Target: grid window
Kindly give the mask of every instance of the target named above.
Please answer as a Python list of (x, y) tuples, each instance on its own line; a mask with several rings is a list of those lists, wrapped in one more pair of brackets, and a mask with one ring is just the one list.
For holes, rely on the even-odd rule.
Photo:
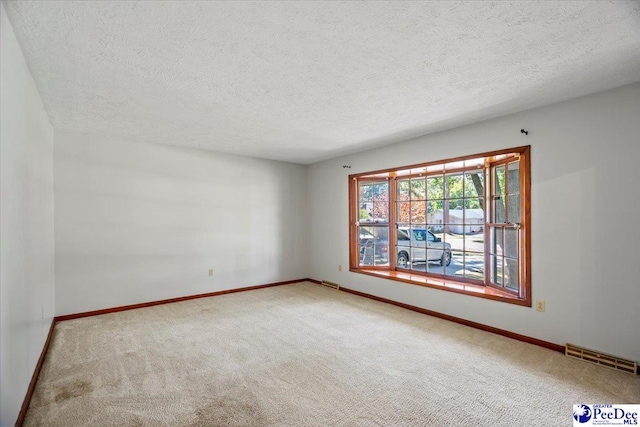
[(350, 176), (350, 243), (351, 270), (382, 275), (389, 278), (466, 293), (530, 305), (530, 232), (528, 223), (529, 201), (529, 146), (513, 149)]

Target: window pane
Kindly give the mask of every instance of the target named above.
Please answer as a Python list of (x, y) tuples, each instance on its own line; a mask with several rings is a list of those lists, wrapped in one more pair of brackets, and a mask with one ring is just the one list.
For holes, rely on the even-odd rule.
[[(460, 240), (460, 245), (454, 245), (454, 239), (447, 240), (452, 244), (452, 247), (458, 248), (458, 246), (461, 250), (468, 251), (484, 253), (484, 231), (479, 231), (477, 232), (465, 233)], [(474, 230), (474, 226), (466, 226), (466, 232), (469, 228)]]
[(475, 210), (475, 212), (470, 215), (468, 213), (464, 215), (468, 218), (472, 217), (484, 220), (483, 204), (483, 199), (475, 198), (465, 198), (464, 201), (464, 207), (468, 210)]
[(422, 271), (426, 271), (430, 273), (437, 274), (441, 274), (439, 275), (445, 274), (446, 268), (446, 266), (442, 266), (439, 262), (430, 262), (423, 266), (423, 267)]
[(387, 265), (389, 253), (388, 248), (388, 227), (370, 226), (359, 227), (359, 243), (360, 265)]
[(429, 200), (427, 201), (428, 207), (428, 211), (436, 213), (434, 212), (440, 211), (441, 216), (444, 205), (444, 201), (442, 200)]
[[(398, 242), (396, 243), (401, 244), (405, 244), (405, 243), (398, 243), (399, 242), (409, 242), (410, 238), (408, 232), (407, 233), (408, 228), (408, 224), (404, 225), (399, 225), (399, 227), (397, 231), (397, 238)], [(410, 244), (406, 243), (406, 246)]]
[(373, 219), (373, 207), (371, 203), (362, 203), (360, 204), (359, 213), (359, 221), (372, 221)]
[(434, 205), (433, 201), (427, 200), (426, 204), (427, 214), (434, 212)]
[[(442, 214), (443, 224), (451, 224), (452, 219), (451, 218), (451, 211), (449, 207), (449, 200), (445, 200), (443, 203), (443, 207)], [(448, 228), (447, 227), (444, 231), (449, 232)]]
[(494, 168), (494, 185), (493, 194), (499, 195), (504, 194), (505, 186), (504, 188), (505, 174), (505, 167), (506, 166), (502, 165)]
[(374, 262), (373, 255), (374, 257), (373, 244), (370, 245), (362, 244), (359, 247), (359, 255), (360, 253), (359, 261), (359, 265), (364, 266), (369, 265), (373, 265)]
[(501, 227), (492, 228), (491, 237), (490, 254), (503, 255), (502, 249), (503, 241), (503, 231)]
[(494, 196), (493, 203), (494, 223), (504, 223), (506, 220), (505, 215), (504, 196)]
[(520, 176), (519, 161), (511, 163), (508, 164), (508, 194), (520, 193)]
[(449, 265), (444, 267), (444, 274), (449, 276), (458, 277), (464, 277), (464, 270), (463, 266), (464, 260), (464, 252), (461, 250), (451, 250), (451, 261)]
[(490, 256), (491, 268), (491, 283), (502, 286), (503, 285), (502, 266), (502, 257), (493, 255)]
[(505, 246), (504, 250), (505, 252), (505, 256), (513, 258), (518, 258), (518, 236), (519, 232), (515, 229), (509, 228), (505, 228), (504, 233)]
[(374, 234), (376, 238), (376, 243), (381, 243), (379, 242), (388, 243), (389, 237), (389, 227), (387, 226), (383, 226), (381, 227), (373, 227), (374, 229)]
[(435, 177), (430, 177), (426, 179), (427, 183), (427, 197), (430, 199), (444, 199), (444, 180), (442, 176), (437, 176)]
[(445, 178), (445, 198), (458, 198), (463, 197), (463, 174), (456, 174), (454, 175), (447, 175)]
[(425, 248), (413, 247), (411, 249), (411, 262), (410, 269), (415, 270), (424, 271), (425, 261)]
[(521, 223), (520, 208), (520, 197), (518, 193), (513, 195), (507, 195), (508, 201), (508, 209), (507, 220), (511, 223)]
[(362, 184), (362, 182), (359, 186), (359, 199), (360, 203), (368, 202), (372, 200), (372, 190), (373, 186), (369, 184)]
[(433, 232), (442, 232), (444, 223), (443, 218), (442, 201), (437, 201), (435, 202), (432, 201), (428, 202), (429, 206), (438, 206), (439, 208), (434, 211), (432, 207), (427, 215), (427, 222), (429, 230)]
[(416, 178), (411, 180), (411, 200), (424, 200), (426, 195), (425, 187), (426, 183), (424, 178)]
[(406, 226), (399, 226), (403, 228), (398, 228), (398, 232), (396, 234), (396, 245), (407, 246), (412, 242), (410, 242), (409, 233), (407, 233), (407, 231), (408, 225)]
[[(449, 233), (459, 234), (463, 234), (469, 228), (465, 226), (465, 218), (467, 214), (471, 214), (470, 210), (463, 210), (460, 205), (455, 207), (457, 208), (449, 210), (448, 221), (450, 225), (449, 230), (448, 228)], [(463, 200), (452, 201), (452, 204), (461, 204)]]
[(396, 250), (395, 252), (397, 268), (409, 269), (414, 260), (415, 254), (412, 249), (412, 243), (410, 235), (411, 230), (408, 224), (403, 224), (398, 227), (397, 232)]
[(470, 279), (484, 281), (484, 254), (480, 253), (466, 252), (464, 254), (464, 277)]
[(465, 184), (464, 182), (465, 190), (465, 197), (484, 197), (484, 172), (481, 170), (477, 172), (465, 173)]
[(517, 259), (505, 258), (504, 287), (514, 290), (518, 290), (519, 286), (518, 261)]
[(406, 180), (398, 180), (397, 183), (397, 187), (398, 201), (406, 201), (410, 199), (410, 187), (409, 180), (404, 179)]
[(448, 204), (449, 206), (449, 212), (452, 222), (450, 223), (462, 223), (464, 215), (463, 204), (464, 206), (465, 199), (451, 199)]
[(374, 252), (378, 255), (374, 259), (375, 265), (380, 266), (389, 266), (389, 249), (388, 240), (384, 240), (386, 241), (381, 241), (377, 243), (374, 247)]
[(426, 221), (426, 204), (423, 200), (419, 202), (411, 202), (411, 223), (417, 223), (424, 224)]
[(374, 184), (373, 189), (374, 193), (373, 197), (374, 201), (388, 201), (388, 193), (389, 185), (387, 181), (385, 181), (380, 183)]
[(383, 202), (374, 202), (373, 207), (373, 216), (374, 222), (388, 222), (389, 218), (389, 203), (385, 201)]
[(410, 222), (410, 206), (411, 206), (410, 202), (401, 202), (397, 203), (397, 220), (400, 222)]
[(359, 263), (362, 265), (373, 265), (374, 261), (374, 242), (375, 238), (371, 227), (359, 227), (359, 249), (360, 259)]

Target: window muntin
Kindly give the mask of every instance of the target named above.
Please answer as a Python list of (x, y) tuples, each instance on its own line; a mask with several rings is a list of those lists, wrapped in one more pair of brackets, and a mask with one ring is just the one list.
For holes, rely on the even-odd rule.
[(357, 231), (351, 235), (360, 235), (357, 229), (365, 229), (376, 236), (364, 240), (357, 250), (362, 251), (358, 257), (354, 257), (352, 244), (352, 270), (375, 270), (388, 277), (401, 276), (403, 271), (411, 272), (410, 283), (415, 278), (422, 283), (438, 283), (440, 287), (462, 290), (467, 293), (496, 295), (530, 304), (530, 272), (529, 259), (530, 233), (526, 220), (529, 210), (528, 146), (518, 148), (372, 173), (352, 176), (350, 180), (358, 190), (359, 207), (373, 211), (359, 212), (351, 226)]

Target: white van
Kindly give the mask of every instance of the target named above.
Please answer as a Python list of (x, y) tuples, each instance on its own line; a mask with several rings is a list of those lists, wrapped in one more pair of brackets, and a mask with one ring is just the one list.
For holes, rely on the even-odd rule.
[(442, 265), (450, 266), (452, 257), (450, 244), (443, 242), (430, 231), (424, 228), (403, 227), (399, 227), (397, 235), (397, 267), (402, 268), (409, 268), (411, 264), (415, 263), (438, 262)]

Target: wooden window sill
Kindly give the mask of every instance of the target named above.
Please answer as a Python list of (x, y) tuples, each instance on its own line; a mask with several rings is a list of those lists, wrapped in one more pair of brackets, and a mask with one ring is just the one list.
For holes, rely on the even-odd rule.
[(485, 286), (476, 285), (452, 280), (442, 280), (436, 279), (420, 274), (413, 274), (408, 272), (376, 269), (358, 269), (350, 268), (351, 272), (373, 276), (415, 285), (452, 292), (519, 305), (531, 307), (532, 305), (530, 299), (520, 297), (509, 292)]

